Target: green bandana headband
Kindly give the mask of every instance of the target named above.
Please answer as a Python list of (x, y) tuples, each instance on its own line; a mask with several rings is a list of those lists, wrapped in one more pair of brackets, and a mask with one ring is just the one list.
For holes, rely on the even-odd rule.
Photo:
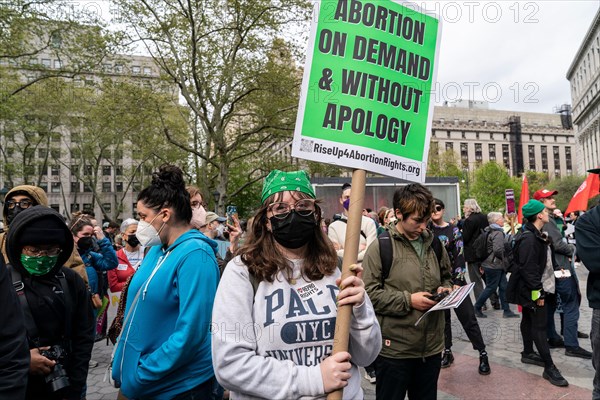
[(316, 197), (312, 186), (310, 182), (308, 174), (303, 170), (287, 172), (273, 169), (265, 179), (261, 197), (261, 201), (263, 204), (268, 197), (276, 193), (286, 191), (296, 191), (304, 193), (308, 195), (312, 198)]

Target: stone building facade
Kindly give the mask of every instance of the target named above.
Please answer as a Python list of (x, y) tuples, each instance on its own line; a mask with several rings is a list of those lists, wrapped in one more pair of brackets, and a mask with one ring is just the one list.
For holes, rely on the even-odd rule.
[(587, 169), (594, 168), (600, 165), (600, 9), (599, 9), (589, 29), (574, 58), (566, 76), (570, 83), (573, 112), (573, 121), (576, 126), (576, 139), (578, 146), (577, 156), (579, 173), (584, 174)]
[(463, 169), (473, 170), (478, 166), (489, 161), (495, 161), (505, 167), (511, 176), (517, 176), (528, 170), (546, 172), (552, 178), (559, 177), (576, 173), (574, 163), (575, 138), (573, 129), (568, 128), (560, 114), (553, 114), (492, 110), (484, 103), (463, 102), (453, 105), (435, 106), (432, 125), (431, 148), (441, 154), (448, 150), (452, 150), (457, 154)]

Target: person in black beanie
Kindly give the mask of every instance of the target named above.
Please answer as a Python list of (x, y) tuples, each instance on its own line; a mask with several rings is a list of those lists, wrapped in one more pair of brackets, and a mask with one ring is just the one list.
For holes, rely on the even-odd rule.
[(34, 206), (20, 212), (13, 220), (6, 239), (8, 257), (13, 284), (21, 299), (21, 307), (25, 316), (25, 324), (31, 359), (30, 363), (26, 399), (80, 399), (84, 395), (89, 362), (93, 346), (94, 319), (88, 292), (83, 279), (75, 272), (63, 266), (73, 251), (73, 238), (61, 215), (52, 209), (44, 206)]

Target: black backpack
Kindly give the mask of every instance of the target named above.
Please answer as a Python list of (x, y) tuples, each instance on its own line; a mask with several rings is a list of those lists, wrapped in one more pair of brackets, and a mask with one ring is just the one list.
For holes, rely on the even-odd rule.
[(488, 247), (488, 240), (491, 230), (486, 230), (488, 231), (481, 230), (480, 234), (477, 236), (473, 242), (474, 258), (475, 262), (481, 262), (488, 258), (491, 253)]
[[(386, 229), (378, 238), (379, 245), (380, 251), (380, 256), (382, 268), (382, 272), (381, 279), (382, 286), (384, 286), (385, 281), (389, 276), (392, 264), (393, 254), (392, 240), (390, 234)], [(442, 253), (442, 244), (438, 238), (434, 237), (430, 246), (433, 250), (436, 256), (439, 265), (441, 265)]]
[(504, 242), (504, 256), (503, 263), (504, 269), (507, 273), (511, 273), (515, 272), (517, 268), (517, 264), (519, 263), (517, 255), (518, 253), (518, 247), (521, 241), (525, 235), (532, 232), (525, 230), (523, 230), (514, 235), (506, 235)]

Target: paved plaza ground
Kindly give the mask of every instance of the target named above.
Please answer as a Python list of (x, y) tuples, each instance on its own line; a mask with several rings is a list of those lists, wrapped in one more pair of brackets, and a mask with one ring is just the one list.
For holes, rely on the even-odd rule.
[[(454, 313), (452, 314), (454, 343), (453, 350), (455, 361), (451, 367), (442, 370), (438, 384), (438, 398), (446, 400), (455, 399), (485, 399), (489, 400), (502, 399), (525, 399), (529, 400), (542, 399), (590, 399), (594, 371), (590, 360), (564, 356), (564, 349), (551, 349), (552, 356), (556, 365), (571, 385), (565, 388), (555, 387), (541, 377), (543, 368), (520, 363), (522, 343), (519, 327), (520, 319), (503, 319), (501, 310), (485, 311), (488, 318), (478, 320), (486, 343), (492, 372), (487, 376), (478, 375), (478, 354), (472, 347)], [(93, 359), (100, 364), (89, 371), (87, 400), (115, 400), (117, 391), (103, 380), (112, 349), (103, 342), (99, 342), (94, 346)], [(585, 283), (587, 279), (587, 270), (581, 267), (577, 270), (583, 295), (579, 325), (579, 331), (590, 333), (591, 310), (585, 297)], [(375, 385), (370, 384), (363, 377), (362, 381), (366, 399), (375, 399)], [(580, 339), (580, 346), (591, 351), (589, 339)]]

